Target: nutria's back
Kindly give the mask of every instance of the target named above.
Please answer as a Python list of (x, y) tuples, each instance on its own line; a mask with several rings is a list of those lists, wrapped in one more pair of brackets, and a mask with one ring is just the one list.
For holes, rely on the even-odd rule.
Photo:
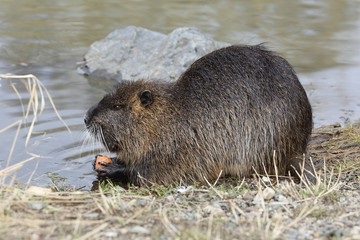
[[(115, 176), (126, 179), (135, 184), (141, 184), (140, 179), (147, 181), (166, 184), (181, 181), (190, 182), (216, 179), (219, 174), (242, 177), (251, 175), (253, 172), (275, 174), (275, 165), (279, 174), (285, 175), (294, 168), (299, 171), (299, 164), (306, 149), (312, 126), (312, 116), (311, 107), (304, 90), (290, 65), (282, 58), (260, 46), (231, 46), (213, 52), (194, 62), (175, 84), (139, 81), (131, 83), (121, 83), (115, 92), (107, 96), (96, 106), (88, 111), (87, 126), (95, 135), (99, 136), (99, 125), (104, 135), (104, 143), (111, 146), (110, 150), (117, 152), (116, 166), (109, 166), (108, 170), (97, 171), (106, 176)], [(126, 107), (115, 111), (108, 106), (122, 98)]]

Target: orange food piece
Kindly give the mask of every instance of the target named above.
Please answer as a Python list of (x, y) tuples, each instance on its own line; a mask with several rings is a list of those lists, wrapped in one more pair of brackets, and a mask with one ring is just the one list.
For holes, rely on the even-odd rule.
[(111, 158), (107, 157), (109, 156), (104, 155), (100, 155), (96, 157), (95, 166), (96, 169), (103, 168), (105, 168), (107, 164), (111, 163), (112, 162)]

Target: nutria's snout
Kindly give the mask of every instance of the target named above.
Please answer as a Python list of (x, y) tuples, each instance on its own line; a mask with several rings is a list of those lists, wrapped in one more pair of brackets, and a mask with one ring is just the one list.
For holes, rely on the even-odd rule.
[(86, 113), (84, 117), (84, 121), (86, 128), (89, 128), (91, 124), (91, 123), (94, 113), (95, 108), (96, 110), (97, 104), (93, 106), (86, 112)]
[(84, 117), (84, 122), (86, 126), (87, 128), (88, 126), (89, 120), (89, 116), (86, 114)]
[(87, 129), (89, 129), (91, 125), (91, 120), (92, 118), (90, 114), (88, 113), (86, 113), (84, 117), (84, 122)]

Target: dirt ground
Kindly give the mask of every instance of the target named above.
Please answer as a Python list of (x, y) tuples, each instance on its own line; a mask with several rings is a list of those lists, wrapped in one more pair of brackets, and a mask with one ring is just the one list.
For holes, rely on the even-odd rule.
[(316, 184), (312, 185), (262, 176), (244, 180), (223, 180), (204, 186), (159, 186), (148, 189), (134, 187), (127, 190), (110, 184), (100, 184), (99, 190), (91, 192), (79, 191), (54, 191), (61, 189), (56, 186), (48, 189), (33, 187), (25, 189), (15, 185), (0, 185), (0, 239), (210, 239), (360, 239), (360, 123), (345, 128), (335, 125), (315, 129), (310, 146), (310, 153), (318, 174)]

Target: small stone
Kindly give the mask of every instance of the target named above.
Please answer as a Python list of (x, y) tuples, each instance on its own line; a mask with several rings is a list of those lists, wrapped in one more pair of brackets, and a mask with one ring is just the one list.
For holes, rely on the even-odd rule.
[(266, 183), (270, 183), (271, 182), (270, 178), (269, 178), (265, 176), (263, 176), (262, 179), (263, 182)]
[(36, 240), (40, 239), (40, 236), (38, 234), (35, 233), (31, 234), (30, 240), (31, 239), (32, 240)]
[(282, 203), (289, 203), (289, 201), (285, 196), (280, 194), (280, 195), (275, 196), (275, 200)]
[(263, 190), (258, 192), (254, 198), (253, 201), (254, 204), (259, 204), (263, 202), (264, 200), (268, 200), (272, 199), (275, 195), (275, 190), (274, 190), (271, 188), (268, 187)]
[(148, 200), (146, 199), (138, 199), (136, 203), (138, 207), (139, 206), (146, 206), (148, 204)]
[(219, 215), (223, 215), (224, 213), (223, 209), (217, 204), (213, 204), (215, 205), (209, 205), (207, 206), (203, 209), (204, 213), (208, 214)]
[(130, 233), (143, 234), (149, 234), (150, 232), (147, 228), (140, 226), (136, 226), (132, 227), (129, 231)]
[(311, 235), (315, 238), (320, 238), (321, 236), (322, 235), (318, 232), (315, 232)]
[(342, 196), (339, 198), (339, 202), (341, 203), (345, 203), (346, 201), (346, 197)]
[(170, 202), (174, 202), (175, 200), (174, 196), (172, 195), (167, 196), (165, 197), (166, 201)]
[(259, 191), (258, 195), (257, 193), (255, 197), (254, 197), (252, 202), (255, 204), (260, 204), (265, 201), (264, 200), (264, 199), (262, 195), (262, 193), (261, 195)]
[(37, 210), (41, 210), (47, 206), (45, 203), (39, 202), (32, 202), (34, 203), (30, 203), (29, 206), (31, 209)]
[(104, 232), (104, 236), (110, 238), (114, 238), (118, 237), (118, 233), (114, 231), (106, 231), (108, 232)]
[(95, 212), (93, 213), (87, 213), (83, 215), (84, 218), (90, 220), (95, 220), (100, 218), (100, 214)]
[(255, 192), (257, 191), (247, 191), (243, 194), (242, 199), (245, 201), (251, 201), (257, 193)]
[(329, 229), (326, 234), (326, 236), (330, 239), (340, 239), (344, 234), (343, 235), (343, 230), (339, 229)]
[(263, 194), (263, 198), (266, 200), (268, 200), (272, 199), (275, 195), (275, 190), (269, 187), (268, 187), (264, 189), (262, 193)]
[(180, 186), (180, 187), (176, 189), (177, 193), (179, 193), (184, 194), (193, 189), (192, 186), (186, 186), (188, 187), (182, 186)]
[(353, 236), (353, 239), (360, 239), (360, 227), (358, 226), (354, 226), (350, 231), (350, 235)]

